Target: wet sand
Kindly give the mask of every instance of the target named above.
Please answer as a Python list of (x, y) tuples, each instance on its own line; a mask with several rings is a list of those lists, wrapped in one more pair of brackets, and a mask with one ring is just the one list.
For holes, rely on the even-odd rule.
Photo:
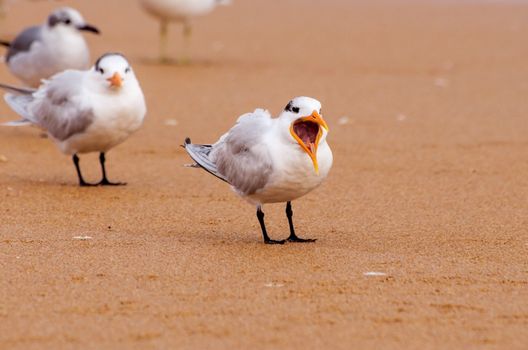
[[(157, 53), (157, 23), (141, 12), (136, 1), (68, 1), (103, 31), (103, 37), (88, 36), (94, 58), (105, 51), (122, 51), (130, 58), (143, 87), (150, 110), (143, 129), (107, 155), (110, 179), (129, 182), (125, 188), (78, 188), (73, 164), (34, 128), (0, 128), (0, 348), (33, 349), (85, 348), (290, 349), (472, 349), (524, 349), (528, 341), (528, 81), (528, 4), (422, 1), (301, 1), (239, 1), (195, 22), (192, 50), (195, 62), (186, 66), (161, 66), (152, 62)], [(318, 238), (316, 244), (264, 246), (253, 208), (235, 196), (225, 184), (202, 171), (182, 167), (190, 161), (180, 146), (185, 136), (204, 143), (216, 140), (241, 114), (263, 106), (276, 115), (293, 96), (309, 95), (321, 99), (336, 163), (325, 185), (292, 204), (299, 235)], [(22, 26), (40, 21), (57, 3), (15, 4), (0, 28), (2, 36), (13, 36)], [(264, 207), (271, 238), (286, 238), (288, 230), (283, 204)], [(89, 181), (99, 180), (100, 172), (96, 154), (80, 158), (83, 169)], [(176, 56), (182, 44), (178, 26), (172, 27), (171, 54)], [(0, 67), (0, 82), (16, 82), (4, 66)], [(0, 114), (6, 122), (15, 115), (1, 102)]]

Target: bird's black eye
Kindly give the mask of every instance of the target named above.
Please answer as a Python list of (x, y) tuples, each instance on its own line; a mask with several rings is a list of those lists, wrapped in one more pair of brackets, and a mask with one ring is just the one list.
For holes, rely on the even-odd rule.
[(130, 66), (129, 68), (128, 66), (125, 70), (125, 73), (129, 73), (131, 70)]
[(69, 19), (67, 19), (63, 22), (67, 25), (71, 24), (71, 20)]
[(298, 108), (300, 107), (294, 107), (292, 101), (290, 101), (285, 108), (285, 111), (291, 112), (298, 113), (300, 109)]
[(105, 72), (103, 68), (99, 68), (98, 71), (99, 73), (104, 74)]

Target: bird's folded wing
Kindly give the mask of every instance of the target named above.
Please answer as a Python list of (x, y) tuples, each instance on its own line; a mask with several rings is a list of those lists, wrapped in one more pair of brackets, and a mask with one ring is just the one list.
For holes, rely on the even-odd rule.
[(24, 95), (6, 94), (6, 100), (12, 109), (24, 118), (48, 131), (49, 134), (55, 138), (62, 141), (77, 133), (82, 132), (92, 124), (94, 117), (92, 110), (85, 102), (82, 95), (82, 80), (81, 72), (71, 70), (61, 73), (53, 77), (42, 86), (33, 95)]
[(11, 58), (12, 58), (19, 53), (29, 51), (34, 42), (39, 41), (42, 36), (42, 28), (38, 26), (34, 26), (26, 29), (16, 37), (13, 41), (9, 43), (9, 48), (8, 52), (6, 56), (6, 62), (9, 62)]
[(252, 113), (246, 114), (240, 117), (236, 125), (225, 134), (221, 138), (213, 147), (209, 155), (209, 159), (216, 165), (218, 172), (224, 176), (230, 184), (242, 194), (249, 195), (254, 193), (265, 186), (268, 182), (273, 168), (268, 146), (265, 142), (264, 135), (268, 131), (272, 124), (271, 117), (267, 111), (259, 109)]

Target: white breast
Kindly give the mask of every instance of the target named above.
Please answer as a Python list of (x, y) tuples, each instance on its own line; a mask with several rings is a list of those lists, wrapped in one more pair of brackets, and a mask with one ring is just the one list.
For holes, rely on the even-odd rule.
[(333, 159), (332, 153), (325, 140), (318, 146), (317, 157), (319, 168), (319, 173), (315, 171), (312, 160), (298, 145), (291, 143), (287, 144), (283, 144), (275, 142), (269, 142), (270, 148), (270, 154), (273, 160), (273, 171), (268, 184), (261, 190), (250, 196), (250, 201), (261, 203), (287, 202), (300, 197), (308, 193), (320, 185), (327, 176), (332, 165)]
[(122, 96), (102, 95), (92, 96), (91, 101), (98, 101), (92, 105), (95, 118), (93, 122), (83, 133), (77, 134), (62, 142), (59, 142), (59, 146), (63, 152), (70, 154), (76, 153), (105, 152), (126, 140), (131, 134), (139, 129), (143, 122), (146, 112), (146, 106), (142, 92), (138, 89), (130, 89), (133, 91)]

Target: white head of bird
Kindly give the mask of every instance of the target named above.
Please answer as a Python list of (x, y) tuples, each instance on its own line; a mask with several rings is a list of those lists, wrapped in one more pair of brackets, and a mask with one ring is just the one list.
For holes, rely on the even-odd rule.
[(98, 29), (92, 25), (88, 24), (77, 10), (69, 7), (61, 7), (52, 12), (49, 16), (47, 22), (47, 26), (48, 30), (53, 31), (73, 32), (86, 31), (98, 34), (100, 33)]
[(116, 53), (107, 53), (100, 57), (96, 62), (92, 69), (91, 73), (100, 89), (108, 90), (118, 92), (126, 88), (130, 85), (134, 85), (138, 84), (134, 73), (126, 58), (122, 54)]
[(318, 100), (308, 97), (296, 97), (289, 102), (282, 113), (279, 116), (279, 121), (285, 136), (289, 142), (298, 144), (301, 150), (305, 152), (311, 158), (316, 173), (318, 173), (317, 149), (321, 143), (325, 142), (329, 128), (322, 116), (321, 111), (321, 104)]

